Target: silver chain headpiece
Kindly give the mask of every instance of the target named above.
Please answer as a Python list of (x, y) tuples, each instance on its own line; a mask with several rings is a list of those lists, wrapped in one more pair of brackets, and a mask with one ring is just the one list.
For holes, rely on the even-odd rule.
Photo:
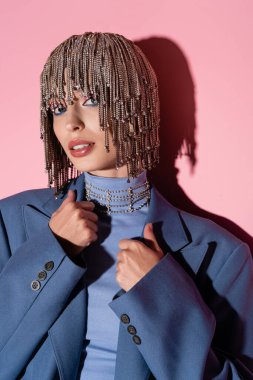
[(158, 85), (156, 75), (149, 61), (140, 48), (122, 35), (111, 33), (87, 32), (81, 35), (74, 35), (63, 42), (53, 50), (48, 59), (41, 74), (41, 138), (44, 142), (46, 164), (49, 180), (48, 187), (55, 186), (55, 196), (73, 179), (81, 173), (73, 166), (56, 137), (53, 130), (53, 119), (50, 110), (50, 104), (57, 106), (64, 105), (65, 103), (72, 104), (75, 90), (79, 90), (81, 94), (99, 100), (99, 120), (101, 129), (105, 135), (105, 150), (110, 151), (108, 133), (112, 133), (112, 140), (117, 152), (116, 163), (116, 169), (126, 164), (128, 171), (128, 178), (134, 178), (144, 169), (151, 169), (156, 166), (159, 161), (159, 141), (158, 130), (160, 123), (160, 107), (158, 93)]

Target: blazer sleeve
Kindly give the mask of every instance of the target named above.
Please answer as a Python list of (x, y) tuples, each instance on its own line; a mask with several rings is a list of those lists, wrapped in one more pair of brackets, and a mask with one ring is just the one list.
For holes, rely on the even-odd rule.
[(121, 320), (126, 329), (130, 325), (134, 327), (138, 339), (133, 339), (155, 378), (161, 380), (179, 380), (187, 378), (194, 380), (207, 379), (224, 380), (231, 379), (236, 380), (243, 379), (248, 380), (253, 379), (253, 272), (252, 258), (248, 246), (242, 242), (234, 251), (215, 277), (210, 283), (210, 289), (206, 293), (205, 301), (194, 281), (174, 258), (169, 253), (145, 276), (130, 290), (114, 300), (109, 305)]
[(28, 240), (24, 241), (15, 251), (11, 252), (8, 236), (15, 233), (15, 229), (7, 231), (1, 212), (0, 215), (0, 336), (0, 378), (4, 378), (3, 372), (7, 362), (11, 362), (14, 352), (8, 348), (15, 342), (20, 361), (24, 365), (48, 330), (59, 315), (67, 301), (71, 292), (84, 273), (85, 269), (75, 263), (67, 256), (48, 225), (42, 228)]

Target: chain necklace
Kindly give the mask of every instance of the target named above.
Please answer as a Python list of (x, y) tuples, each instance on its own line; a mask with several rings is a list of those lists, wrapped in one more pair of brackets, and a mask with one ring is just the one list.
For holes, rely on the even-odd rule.
[[(122, 190), (110, 190), (98, 187), (94, 185), (86, 179), (85, 182), (85, 197), (88, 201), (92, 201), (96, 204), (96, 208), (98, 212), (109, 214), (118, 213), (131, 213), (140, 209), (144, 206), (149, 205), (150, 199), (150, 185), (148, 179), (142, 184), (134, 187), (130, 187), (126, 189)], [(135, 204), (141, 201), (141, 200), (145, 200), (142, 203), (135, 207)]]

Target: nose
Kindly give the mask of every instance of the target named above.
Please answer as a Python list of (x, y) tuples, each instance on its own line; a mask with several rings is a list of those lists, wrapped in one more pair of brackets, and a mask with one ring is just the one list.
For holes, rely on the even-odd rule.
[(67, 130), (73, 132), (71, 131), (81, 130), (85, 128), (84, 122), (80, 119), (76, 113), (72, 112), (68, 114), (66, 119), (65, 126)]

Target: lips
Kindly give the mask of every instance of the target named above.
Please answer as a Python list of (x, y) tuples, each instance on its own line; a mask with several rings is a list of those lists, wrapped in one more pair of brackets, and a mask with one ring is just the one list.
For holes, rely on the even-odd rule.
[[(68, 145), (68, 147), (72, 156), (75, 157), (81, 157), (85, 156), (90, 153), (90, 152), (93, 148), (95, 144), (95, 143), (90, 141), (78, 139), (76, 140), (71, 140)], [(73, 148), (76, 146), (83, 145), (85, 144), (86, 146), (79, 147), (76, 149)]]
[(75, 139), (77, 140), (71, 140), (68, 145), (68, 147), (70, 150), (74, 148), (73, 147), (77, 145), (89, 144), (93, 144), (95, 143), (90, 141), (79, 139)]

